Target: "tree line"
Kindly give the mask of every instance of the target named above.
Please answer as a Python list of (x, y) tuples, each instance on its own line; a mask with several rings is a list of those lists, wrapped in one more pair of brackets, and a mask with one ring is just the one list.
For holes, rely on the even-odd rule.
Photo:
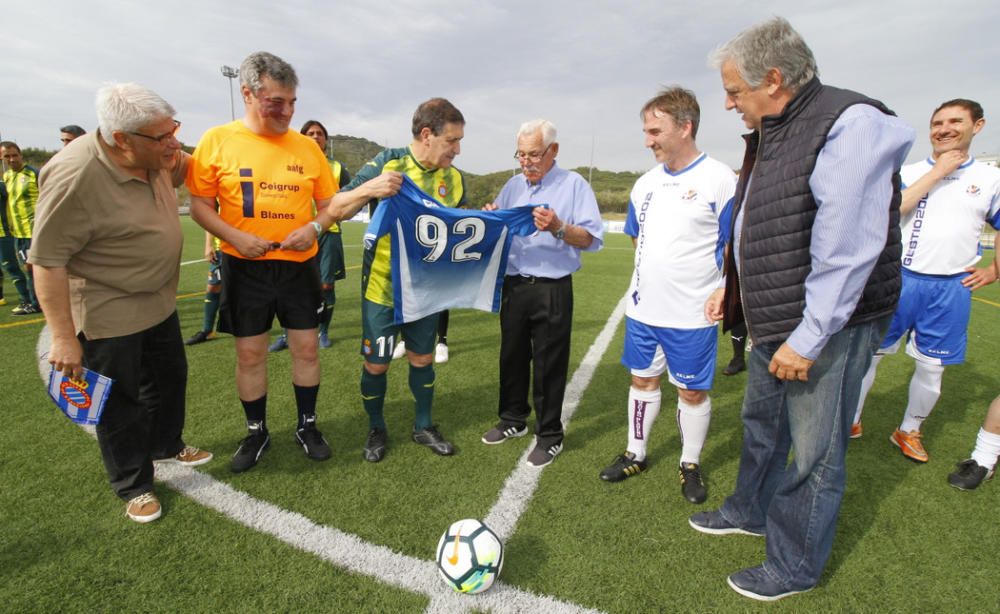
[[(641, 174), (633, 172), (616, 172), (579, 167), (573, 169), (585, 178), (590, 178), (602, 214), (624, 214), (627, 210), (627, 205), (631, 188)], [(329, 138), (333, 154), (353, 175), (367, 162), (381, 151), (383, 147), (367, 139), (344, 135), (334, 135)], [(467, 200), (474, 206), (493, 201), (506, 181), (511, 177), (516, 169), (511, 169), (480, 175), (463, 171)], [(57, 151), (26, 147), (22, 151), (26, 163), (36, 168), (41, 168)], [(194, 148), (184, 144), (183, 149), (190, 153)]]

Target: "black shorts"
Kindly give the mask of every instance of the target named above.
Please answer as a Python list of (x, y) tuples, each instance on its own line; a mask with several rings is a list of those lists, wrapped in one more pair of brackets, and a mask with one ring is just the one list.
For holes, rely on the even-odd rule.
[(321, 288), (318, 267), (315, 257), (303, 262), (276, 260), (249, 260), (222, 254), (222, 278), (226, 281), (223, 285), (220, 300), (220, 318), (218, 330), (239, 337), (255, 336), (270, 331), (275, 315), (283, 327), (295, 330), (317, 328), (322, 305)]

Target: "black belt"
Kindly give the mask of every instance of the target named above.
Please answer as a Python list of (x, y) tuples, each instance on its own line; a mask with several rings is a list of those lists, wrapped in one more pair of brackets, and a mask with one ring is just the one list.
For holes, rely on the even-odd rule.
[(546, 283), (556, 283), (565, 281), (570, 279), (570, 274), (559, 278), (552, 278), (523, 275), (509, 275), (505, 277), (506, 283), (515, 284), (527, 284), (532, 285)]

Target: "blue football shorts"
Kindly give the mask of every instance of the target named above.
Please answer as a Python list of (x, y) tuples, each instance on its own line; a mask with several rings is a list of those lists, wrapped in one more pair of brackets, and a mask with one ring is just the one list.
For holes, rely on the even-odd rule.
[(670, 383), (679, 388), (694, 390), (710, 390), (713, 386), (717, 348), (717, 326), (685, 329), (651, 326), (626, 317), (626, 325), (624, 349), (621, 361), (634, 375), (641, 377), (655, 377), (667, 372)]
[(905, 334), (906, 338), (906, 353), (916, 359), (927, 363), (943, 365), (964, 363), (971, 308), (971, 291), (960, 283), (969, 274), (964, 272), (953, 276), (934, 276), (915, 273), (904, 268), (900, 300), (887, 333), (878, 353), (891, 354), (896, 352)]

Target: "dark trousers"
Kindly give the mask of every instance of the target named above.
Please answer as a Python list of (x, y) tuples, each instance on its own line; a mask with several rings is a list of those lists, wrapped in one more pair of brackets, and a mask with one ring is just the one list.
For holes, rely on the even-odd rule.
[(17, 292), (22, 303), (31, 303), (31, 298), (28, 291), (27, 280), (25, 274), (21, 269), (18, 262), (15, 239), (9, 236), (0, 237), (0, 265), (10, 278)]
[(125, 336), (87, 341), (81, 333), (85, 366), (115, 380), (96, 431), (99, 445), (112, 489), (124, 500), (129, 500), (153, 489), (153, 459), (173, 457), (183, 449), (182, 432), (184, 423), (187, 365), (177, 314), (175, 311), (170, 317), (149, 329)]
[(528, 403), (529, 381), (531, 385), (534, 406), (537, 417), (535, 431), (539, 446), (547, 447), (561, 442), (564, 436), (561, 416), (569, 363), (573, 302), (572, 282), (570, 276), (555, 280), (509, 276), (504, 281), (500, 313), (501, 336), (499, 417), (502, 425), (523, 428), (532, 409)]
[(23, 268), (27, 282), (28, 302), (33, 306), (38, 307), (39, 303), (35, 292), (33, 280), (33, 271), (27, 260), (31, 244), (31, 238), (15, 238), (15, 251), (19, 265)]

